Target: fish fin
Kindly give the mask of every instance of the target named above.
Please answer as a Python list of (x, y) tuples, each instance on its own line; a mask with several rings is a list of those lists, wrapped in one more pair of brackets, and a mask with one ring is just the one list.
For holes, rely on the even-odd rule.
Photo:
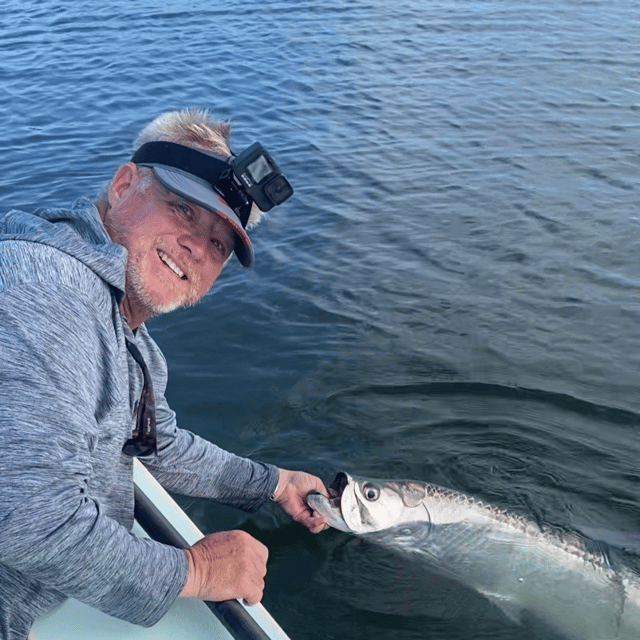
[(498, 607), (507, 618), (516, 624), (521, 625), (522, 623), (522, 607), (517, 603), (504, 597), (504, 596), (486, 591), (480, 591), (481, 594), (489, 600), (497, 607)]

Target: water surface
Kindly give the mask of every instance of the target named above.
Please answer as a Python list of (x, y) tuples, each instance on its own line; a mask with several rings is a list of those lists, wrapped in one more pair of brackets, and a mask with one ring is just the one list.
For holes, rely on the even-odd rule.
[[(272, 212), (253, 234), (258, 262), (252, 271), (231, 264), (203, 304), (148, 323), (171, 365), (169, 398), (183, 425), (236, 452), (331, 479), (336, 470), (383, 477), (410, 477), (446, 485), (552, 524), (639, 531), (638, 353), (640, 222), (638, 152), (640, 146), (639, 13), (632, 0), (441, 1), (247, 2), (97, 2), (69, 3), (0, 1), (0, 130), (5, 154), (0, 189), (1, 209), (69, 204), (77, 196), (95, 192), (129, 155), (131, 140), (147, 121), (165, 109), (200, 105), (233, 122), (237, 151), (258, 139), (271, 150), (296, 189), (295, 198)], [(395, 557), (339, 532), (313, 537), (269, 505), (254, 517), (189, 499), (182, 502), (203, 530), (242, 526), (268, 543), (271, 553), (265, 603), (293, 639), (419, 639), (540, 638), (539, 630), (515, 627), (474, 595), (440, 583), (410, 559)]]

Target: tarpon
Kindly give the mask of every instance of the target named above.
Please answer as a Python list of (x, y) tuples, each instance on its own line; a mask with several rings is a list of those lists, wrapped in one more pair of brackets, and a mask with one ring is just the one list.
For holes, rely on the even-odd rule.
[(543, 529), (531, 520), (509, 513), (469, 496), (425, 482), (380, 480), (355, 477), (339, 472), (330, 488), (330, 499), (314, 492), (306, 498), (312, 509), (324, 515), (332, 526), (343, 531), (369, 536), (371, 540), (400, 550), (419, 554), (433, 569), (479, 592), (493, 602), (513, 621), (537, 620), (575, 640), (640, 640), (640, 577), (613, 559), (606, 550), (576, 534)]

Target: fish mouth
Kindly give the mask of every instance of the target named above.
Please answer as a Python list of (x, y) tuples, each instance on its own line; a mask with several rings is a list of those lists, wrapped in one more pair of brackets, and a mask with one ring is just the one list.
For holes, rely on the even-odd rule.
[(345, 488), (347, 487), (349, 482), (349, 478), (347, 474), (343, 472), (338, 472), (330, 486), (329, 484), (328, 490), (330, 495), (333, 500), (341, 498)]
[(348, 485), (349, 481), (349, 476), (343, 472), (338, 472), (332, 483), (327, 487), (329, 495), (330, 496), (328, 502), (334, 510), (340, 513), (342, 512), (341, 507), (341, 502), (344, 491)]
[(316, 512), (325, 517), (330, 526), (341, 531), (347, 532), (351, 532), (350, 528), (346, 523), (343, 516), (341, 504), (342, 497), (345, 489), (349, 483), (349, 476), (343, 472), (339, 472), (332, 483), (328, 487), (329, 499), (318, 492), (312, 491), (307, 497), (307, 504)]

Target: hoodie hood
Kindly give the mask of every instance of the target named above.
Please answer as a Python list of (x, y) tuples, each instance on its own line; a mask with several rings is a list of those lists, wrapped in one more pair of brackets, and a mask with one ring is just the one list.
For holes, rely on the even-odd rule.
[(71, 209), (59, 209), (53, 208), (39, 209), (31, 213), (13, 210), (0, 217), (0, 242), (8, 240), (17, 240), (38, 243), (57, 249), (77, 259), (110, 285), (120, 291), (122, 297), (125, 291), (125, 277), (127, 253), (125, 248), (112, 242), (105, 228), (95, 205), (87, 198), (81, 198), (75, 202)]

